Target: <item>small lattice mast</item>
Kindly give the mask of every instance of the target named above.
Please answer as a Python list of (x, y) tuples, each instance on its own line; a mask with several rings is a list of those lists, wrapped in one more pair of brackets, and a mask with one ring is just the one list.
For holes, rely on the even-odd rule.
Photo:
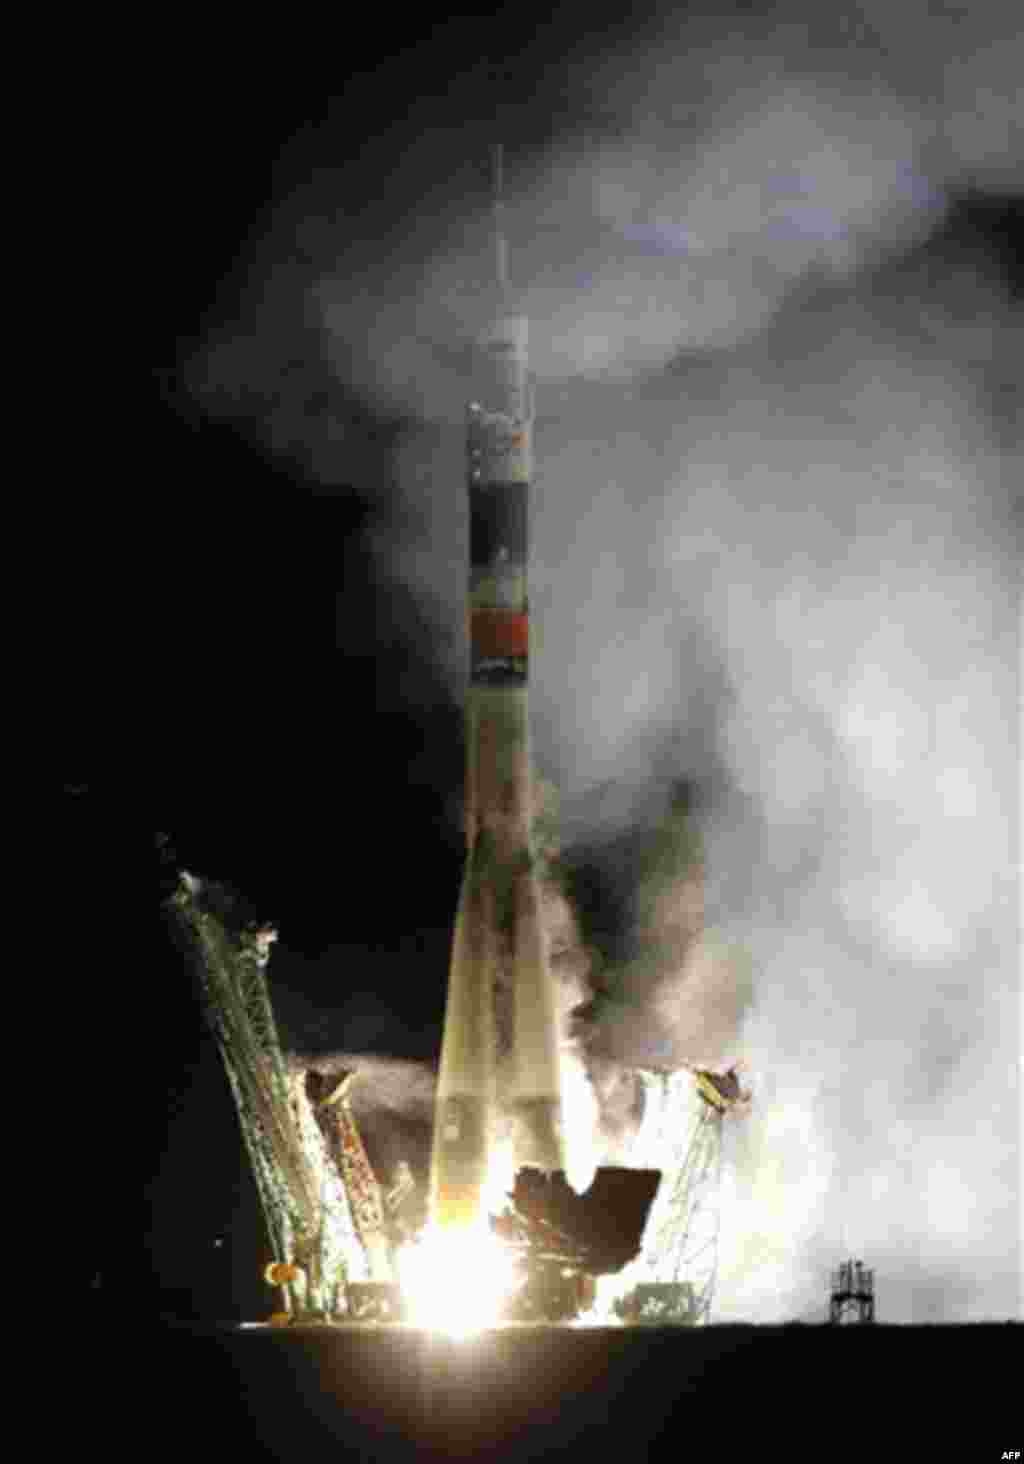
[(875, 1322), (875, 1292), (874, 1271), (865, 1268), (860, 1260), (848, 1260), (832, 1273), (829, 1312), (829, 1324), (869, 1324)]

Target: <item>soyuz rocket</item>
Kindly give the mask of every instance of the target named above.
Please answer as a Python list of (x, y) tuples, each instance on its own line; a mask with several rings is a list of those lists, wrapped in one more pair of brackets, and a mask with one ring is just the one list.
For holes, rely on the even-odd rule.
[(430, 1192), (430, 1219), (441, 1228), (472, 1226), (483, 1218), (483, 1193), (497, 1130), (510, 1133), (515, 1167), (564, 1170), (558, 1045), (554, 996), (532, 844), (533, 783), (528, 724), (529, 611), (527, 589), (533, 405), (527, 362), (528, 322), (515, 312), (508, 285), (507, 252), (502, 222), (501, 146), (492, 149), (497, 287), (494, 312), (476, 340), (475, 396), (467, 408), (467, 469), (470, 518), (468, 597), (469, 676), (465, 707), (467, 855), (455, 924), (436, 1105)]

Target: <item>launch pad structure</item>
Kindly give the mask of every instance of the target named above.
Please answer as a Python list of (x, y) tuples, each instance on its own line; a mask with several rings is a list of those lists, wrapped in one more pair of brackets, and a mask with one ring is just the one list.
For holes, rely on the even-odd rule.
[[(207, 1020), (222, 1059), (264, 1215), (272, 1257), (263, 1278), (281, 1297), (272, 1325), (400, 1323), (404, 1313), (392, 1266), (390, 1213), (412, 1185), (411, 1178), (385, 1194), (371, 1167), (349, 1100), (356, 1073), (329, 1080), (313, 1072), (292, 1071), (281, 1050), (265, 973), (275, 932), (265, 925), (239, 923), (230, 893), (185, 874), (169, 905), (194, 964)], [(503, 1322), (515, 1324), (586, 1321), (591, 1325), (698, 1325), (710, 1322), (716, 1259), (719, 1148), (722, 1116), (742, 1096), (734, 1079), (682, 1070), (672, 1073), (640, 1072), (646, 1110), (630, 1170), (599, 1170), (589, 1195), (598, 1209), (627, 1207), (636, 1217), (638, 1243), (624, 1251), (594, 1235), (584, 1196), (577, 1199), (560, 1178), (562, 1200), (553, 1207), (545, 1192), (558, 1196), (558, 1176), (538, 1177), (541, 1205), (531, 1201), (529, 1188), (506, 1197), (519, 1203), (492, 1221), (526, 1266), (527, 1281)]]
[(184, 872), (168, 907), (195, 969), (206, 1019), (223, 1062), (264, 1215), (272, 1256), (264, 1279), (280, 1291), (281, 1306), (274, 1318), (282, 1321), (301, 1316), (331, 1316), (344, 1307), (344, 1283), (369, 1279), (369, 1259), (356, 1227), (359, 1193), (351, 1175), (346, 1178), (331, 1161), (328, 1147), (306, 1093), (302, 1075), (287, 1071), (264, 973), (276, 933), (271, 927), (239, 919), (235, 898), (225, 889)]
[(631, 1156), (634, 1163), (661, 1169), (662, 1181), (647, 1222), (641, 1253), (617, 1276), (606, 1281), (605, 1292), (615, 1291), (614, 1315), (633, 1323), (663, 1324), (670, 1322), (694, 1325), (709, 1323), (717, 1267), (722, 1111), (702, 1098), (689, 1070), (671, 1073), (640, 1072), (645, 1096), (645, 1116)]

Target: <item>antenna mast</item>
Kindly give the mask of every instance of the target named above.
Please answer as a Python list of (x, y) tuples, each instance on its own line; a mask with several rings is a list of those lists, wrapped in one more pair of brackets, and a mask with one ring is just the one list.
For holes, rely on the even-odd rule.
[(502, 292), (508, 291), (508, 249), (504, 229), (503, 204), (503, 144), (497, 143), (491, 147), (492, 165), (493, 211), (496, 257), (497, 282)]

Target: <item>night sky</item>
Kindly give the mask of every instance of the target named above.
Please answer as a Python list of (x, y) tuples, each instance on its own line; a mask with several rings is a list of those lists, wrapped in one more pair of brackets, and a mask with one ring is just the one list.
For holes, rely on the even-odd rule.
[[(536, 752), (566, 793), (569, 836), (592, 844), (650, 819), (672, 778), (694, 779), (709, 841), (709, 921), (758, 955), (764, 995), (746, 1036), (767, 1097), (759, 1153), (771, 1151), (772, 1196), (747, 1171), (736, 1191), (789, 1235), (789, 1250), (760, 1236), (764, 1286), (805, 1310), (842, 1237), (906, 1282), (897, 1305), (906, 1320), (1017, 1316), (1012, 1241), (1019, 1191), (1012, 889), (1018, 501), (1022, 150), (1010, 110), (1013, 7), (971, 7), (971, 23), (852, 6), (828, 22), (798, 4), (577, 27), (573, 16), (401, 20), (357, 36), (207, 34), (167, 39), (131, 92), (106, 163), (127, 219), (113, 271), (140, 347), (129, 372), (143, 403), (106, 402), (105, 487), (69, 514), (49, 563), (61, 616), (62, 716), (56, 793), (62, 928), (69, 933), (73, 1027), (89, 1036), (87, 1070), (103, 1143), (73, 1171), (87, 1190), (80, 1285), (158, 1312), (251, 1314), (259, 1222), (226, 1084), (159, 906), (170, 885), (155, 836), (166, 833), (184, 868), (233, 883), (281, 933), (270, 969), (289, 1041), (428, 1061), (438, 1050), (450, 932), (460, 871), (462, 618), (466, 532), (461, 450), (468, 322), (487, 275), (487, 146), (506, 142), (513, 278), (527, 287), (538, 379)], [(923, 1183), (909, 1156), (915, 1146), (942, 1170), (929, 1205), (965, 1214), (960, 1231), (935, 1225), (931, 1208), (884, 1239), (862, 1215)], [(735, 1305), (758, 1317), (763, 1298), (747, 1265)], [(900, 804), (916, 766), (934, 756), (934, 781)], [(982, 1088), (988, 1117), (979, 1139), (969, 1119)], [(861, 1227), (840, 1237), (839, 1209), (849, 1204)], [(998, 1277), (987, 1291), (962, 1278), (977, 1267)]]

